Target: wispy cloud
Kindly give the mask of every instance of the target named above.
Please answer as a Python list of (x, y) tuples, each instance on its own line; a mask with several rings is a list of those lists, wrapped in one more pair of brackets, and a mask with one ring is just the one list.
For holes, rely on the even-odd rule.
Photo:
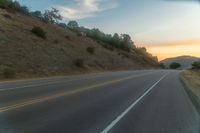
[(100, 12), (114, 8), (116, 8), (118, 4), (117, 1), (118, 0), (74, 0), (74, 5), (68, 6), (58, 6), (58, 10), (59, 9), (62, 16), (67, 19), (81, 19), (94, 16), (96, 13)]

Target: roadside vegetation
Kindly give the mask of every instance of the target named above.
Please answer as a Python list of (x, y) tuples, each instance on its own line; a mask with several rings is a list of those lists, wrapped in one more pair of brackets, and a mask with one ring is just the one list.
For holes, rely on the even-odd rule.
[(200, 69), (189, 69), (191, 70), (187, 70), (183, 72), (182, 71), (181, 78), (183, 82), (184, 82), (187, 87), (187, 89), (190, 89), (187, 91), (190, 91), (192, 95), (192, 97), (198, 104), (200, 109)]
[(192, 96), (192, 98), (194, 101), (197, 107), (198, 111), (200, 111), (200, 61), (195, 61), (197, 62), (192, 63), (192, 68), (184, 71), (184, 72), (181, 73), (181, 78), (182, 80), (185, 84), (186, 85), (190, 95)]
[(166, 67), (164, 63), (160, 63), (160, 67), (163, 69), (166, 69)]
[(13, 68), (8, 66), (0, 65), (0, 78), (7, 78), (5, 79), (11, 78), (15, 78), (16, 73), (14, 69)]
[(172, 69), (176, 69), (181, 68), (181, 64), (177, 63), (178, 62), (174, 62), (170, 64), (170, 68)]
[(199, 70), (200, 70), (200, 61), (196, 62), (195, 61), (192, 65), (192, 69)]

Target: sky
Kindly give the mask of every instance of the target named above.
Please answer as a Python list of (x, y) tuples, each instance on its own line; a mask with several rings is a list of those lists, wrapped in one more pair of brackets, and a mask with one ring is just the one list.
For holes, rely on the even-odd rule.
[(126, 33), (130, 35), (136, 46), (141, 47), (146, 47), (149, 52), (156, 56), (161, 60), (166, 58), (178, 56), (183, 55), (187, 55), (196, 56), (200, 57), (200, 4), (199, 0), (17, 0), (22, 4), (26, 5), (32, 10), (39, 10), (43, 11), (52, 7), (59, 9), (61, 14), (66, 22), (70, 20), (77, 20), (81, 26), (92, 28), (98, 28), (106, 33), (112, 34), (116, 32), (120, 34), (121, 33)]

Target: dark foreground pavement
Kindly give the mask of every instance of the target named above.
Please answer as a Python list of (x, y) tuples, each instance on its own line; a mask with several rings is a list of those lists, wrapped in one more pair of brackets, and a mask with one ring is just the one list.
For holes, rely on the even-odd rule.
[(133, 71), (115, 72), (67, 77), (62, 77), (43, 79), (0, 83), (0, 133), (101, 133), (99, 132), (106, 133), (108, 132), (113, 133), (200, 133), (200, 117), (185, 91), (179, 79), (179, 75), (180, 71), (148, 70), (150, 71)]

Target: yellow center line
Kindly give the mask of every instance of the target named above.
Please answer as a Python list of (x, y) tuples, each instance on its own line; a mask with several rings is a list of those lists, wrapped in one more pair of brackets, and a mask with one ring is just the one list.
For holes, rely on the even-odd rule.
[(66, 92), (59, 93), (54, 95), (48, 96), (41, 98), (36, 99), (25, 102), (19, 103), (12, 105), (11, 105), (4, 107), (0, 107), (0, 113), (8, 111), (19, 108), (30, 105), (38, 103), (43, 102), (54, 99), (70, 95), (82, 92), (87, 91), (91, 89), (104, 86), (112, 84), (119, 82), (120, 82), (134, 78), (135, 78), (147, 75), (155, 72), (151, 72), (149, 73), (148, 73), (137, 75), (127, 77), (120, 79), (110, 81), (98, 84), (85, 87), (70, 91)]

